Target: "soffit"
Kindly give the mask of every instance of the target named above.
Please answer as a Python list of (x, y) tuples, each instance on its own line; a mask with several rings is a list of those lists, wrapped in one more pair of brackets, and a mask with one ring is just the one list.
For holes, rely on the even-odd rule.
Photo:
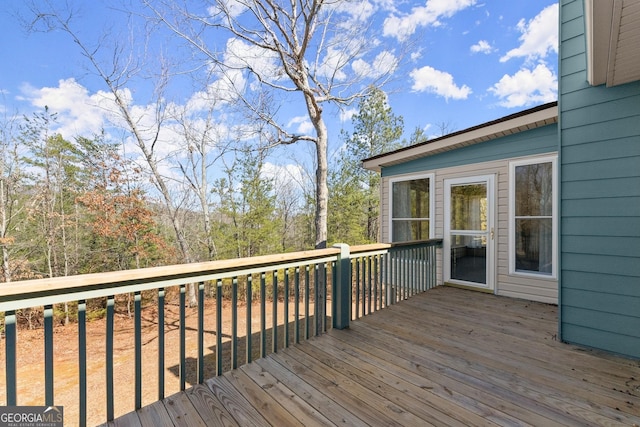
[(640, 0), (585, 0), (585, 12), (587, 33), (588, 63), (588, 80), (590, 84), (613, 86), (640, 80)]
[(547, 104), (458, 132), (388, 153), (372, 157), (362, 161), (363, 167), (369, 170), (380, 172), (382, 168), (407, 162), (416, 159), (430, 156), (521, 132), (556, 123), (558, 118), (557, 102)]

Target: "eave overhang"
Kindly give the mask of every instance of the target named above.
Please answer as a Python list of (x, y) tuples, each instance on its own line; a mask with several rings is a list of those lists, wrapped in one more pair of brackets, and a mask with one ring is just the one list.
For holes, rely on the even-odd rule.
[(585, 0), (585, 14), (587, 53), (587, 80), (592, 86), (605, 84), (609, 87), (640, 80), (640, 0)]
[(431, 140), (366, 159), (362, 161), (363, 167), (369, 170), (380, 172), (383, 167), (387, 167), (417, 159), (430, 156), (521, 132), (556, 123), (558, 119), (558, 111), (557, 102), (552, 102), (489, 122)]

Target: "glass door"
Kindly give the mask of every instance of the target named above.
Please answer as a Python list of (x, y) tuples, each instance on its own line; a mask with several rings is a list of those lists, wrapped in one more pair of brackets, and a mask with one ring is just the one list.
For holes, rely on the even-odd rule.
[(493, 208), (493, 176), (482, 176), (469, 178), (445, 180), (445, 281), (452, 283), (489, 289), (494, 289), (493, 272), (493, 241), (494, 237)]

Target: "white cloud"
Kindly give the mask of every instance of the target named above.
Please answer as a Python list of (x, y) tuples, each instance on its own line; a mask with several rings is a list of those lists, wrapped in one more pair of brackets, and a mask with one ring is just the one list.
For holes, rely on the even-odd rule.
[(358, 113), (358, 109), (354, 108), (350, 108), (352, 109), (344, 109), (340, 110), (340, 121), (343, 123), (352, 119), (352, 117)]
[(441, 26), (440, 18), (447, 18), (452, 16), (456, 13), (469, 7), (475, 4), (477, 0), (428, 0), (424, 6), (416, 7), (412, 8), (411, 12), (402, 16), (392, 15), (386, 18), (383, 25), (383, 32), (384, 36), (394, 37), (400, 41), (404, 41), (415, 33), (418, 28), (432, 26)]
[(264, 178), (273, 179), (276, 188), (280, 188), (292, 185), (295, 187), (300, 186), (305, 182), (305, 177), (306, 175), (302, 166), (295, 164), (290, 164), (280, 165), (266, 161), (262, 169), (262, 174)]
[(547, 56), (549, 52), (558, 52), (558, 15), (559, 11), (558, 4), (554, 4), (545, 8), (536, 16), (528, 22), (523, 19), (518, 23), (517, 28), (522, 34), (519, 38), (521, 43), (520, 46), (511, 50), (500, 59), (501, 63), (513, 58), (520, 57), (524, 57), (528, 60), (543, 59)]
[(485, 40), (480, 40), (479, 42), (471, 46), (470, 50), (474, 53), (481, 53), (488, 54), (492, 52), (493, 52), (494, 48)]
[(33, 106), (43, 109), (46, 105), (52, 113), (56, 113), (58, 126), (55, 131), (60, 133), (65, 139), (71, 139), (76, 136), (81, 135), (87, 136), (100, 132), (106, 120), (113, 117), (115, 107), (112, 94), (102, 91), (92, 94), (83, 86), (76, 82), (73, 78), (58, 81), (58, 87), (51, 87), (35, 88), (29, 85), (22, 85), (21, 94), (17, 99), (27, 101)]
[(365, 22), (370, 19), (372, 15), (376, 12), (377, 6), (367, 0), (354, 2), (353, 1), (343, 2), (336, 2), (332, 4), (331, 2), (327, 4), (330, 9), (334, 9), (335, 11), (349, 15), (350, 21)]
[(420, 48), (410, 54), (410, 58), (411, 62), (415, 62), (422, 57), (422, 49)]
[(193, 113), (205, 111), (215, 108), (221, 108), (229, 103), (231, 103), (238, 99), (240, 93), (244, 90), (247, 85), (247, 81), (241, 70), (227, 70), (224, 74), (220, 74), (220, 78), (207, 86), (205, 90), (194, 92), (187, 102), (187, 110)]
[(248, 8), (244, 3), (237, 0), (218, 0), (215, 5), (210, 7), (208, 11), (211, 16), (215, 16), (221, 13), (223, 7), (229, 14), (231, 17), (235, 18), (245, 12)]
[(447, 99), (466, 99), (472, 92), (467, 85), (457, 86), (454, 82), (452, 74), (437, 70), (429, 66), (425, 66), (419, 69), (415, 69), (410, 72), (410, 75), (413, 80), (412, 90), (419, 92), (425, 92), (434, 93)]
[[(101, 91), (92, 94), (86, 88), (71, 78), (64, 80), (60, 80), (57, 87), (35, 88), (29, 85), (24, 85), (21, 89), (22, 94), (18, 99), (24, 101), (37, 108), (42, 109), (47, 106), (51, 112), (57, 115), (56, 126), (51, 129), (62, 135), (65, 139), (70, 140), (77, 136), (90, 137), (104, 129), (110, 132), (117, 128), (125, 130), (128, 135), (125, 139), (125, 150), (128, 154), (139, 153), (137, 145), (129, 132), (129, 127), (117, 107), (112, 93)], [(155, 137), (158, 124), (156, 105), (135, 105), (130, 89), (123, 89), (119, 94), (126, 104), (132, 119), (136, 125), (139, 135), (151, 142)], [(160, 158), (173, 155), (181, 143), (183, 139), (170, 125), (164, 125), (160, 130), (155, 148), (156, 155)], [(169, 166), (165, 166), (163, 172), (170, 174)]]
[(295, 132), (302, 135), (307, 135), (311, 134), (314, 130), (313, 125), (307, 116), (298, 116), (293, 118), (288, 122), (286, 127), (289, 128), (293, 127), (297, 125)]
[(512, 76), (505, 75), (494, 85), (488, 90), (501, 99), (499, 104), (504, 107), (521, 107), (538, 103), (544, 103), (553, 101), (557, 99), (557, 76), (544, 64), (538, 64), (533, 70), (527, 69), (522, 69)]
[(342, 70), (346, 62), (346, 59), (349, 58), (349, 52), (332, 46), (327, 49), (326, 54), (317, 66), (316, 73), (319, 76), (331, 79), (335, 79), (337, 81), (344, 81), (347, 77), (346, 73)]
[[(277, 55), (273, 52), (247, 43), (237, 38), (230, 38), (227, 42), (224, 58), (225, 65), (231, 69), (241, 70), (250, 67), (254, 72), (259, 74), (262, 78), (276, 81), (284, 77)], [(231, 74), (230, 79), (233, 80), (237, 78)]]
[(362, 59), (355, 60), (352, 64), (352, 69), (360, 78), (364, 77), (365, 78), (376, 79), (380, 77), (393, 72), (398, 67), (398, 60), (393, 53), (385, 50), (385, 51), (379, 53), (373, 60), (371, 64)]

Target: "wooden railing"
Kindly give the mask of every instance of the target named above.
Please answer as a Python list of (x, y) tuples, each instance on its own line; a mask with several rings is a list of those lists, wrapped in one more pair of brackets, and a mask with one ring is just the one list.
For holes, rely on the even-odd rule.
[[(88, 399), (87, 330), (88, 301), (103, 307), (104, 337), (104, 400), (101, 404), (107, 421), (113, 420), (116, 415), (114, 401), (114, 362), (116, 299), (133, 294), (133, 383), (129, 392), (136, 410), (143, 406), (143, 383), (155, 382), (158, 400), (165, 399), (165, 336), (167, 329), (165, 309), (170, 300), (176, 300), (179, 313), (179, 365), (176, 370), (180, 390), (185, 390), (187, 383), (204, 383), (206, 372), (220, 373), (324, 332), (329, 328), (347, 328), (350, 321), (374, 312), (436, 285), (436, 247), (441, 246), (441, 239), (401, 244), (379, 244), (350, 247), (342, 244), (326, 249), (231, 260), (216, 261), (0, 284), (0, 314), (4, 313), (4, 390), (0, 390), (0, 405), (24, 404), (18, 395), (18, 359), (17, 355), (20, 314), (35, 309), (40, 316), (43, 330), (44, 388), (39, 405), (77, 406), (77, 410), (64, 412), (77, 414), (79, 426), (87, 425), (88, 404), (97, 402)], [(77, 327), (77, 402), (54, 401), (54, 374), (56, 370), (54, 350), (54, 311), (60, 304), (73, 302)], [(143, 296), (155, 310), (157, 353), (157, 378), (143, 377)], [(210, 353), (205, 348), (205, 322), (215, 312), (215, 345)], [(189, 346), (187, 342), (187, 310), (196, 311), (195, 346)], [(197, 287), (197, 306), (189, 309), (186, 298), (188, 285)], [(239, 330), (239, 307), (245, 311), (244, 331)], [(259, 318), (259, 331), (253, 331), (254, 318)], [(193, 359), (197, 362), (190, 372), (187, 361)], [(230, 324), (230, 330), (225, 337), (223, 322)], [(244, 356), (240, 356), (239, 343), (244, 347)]]

